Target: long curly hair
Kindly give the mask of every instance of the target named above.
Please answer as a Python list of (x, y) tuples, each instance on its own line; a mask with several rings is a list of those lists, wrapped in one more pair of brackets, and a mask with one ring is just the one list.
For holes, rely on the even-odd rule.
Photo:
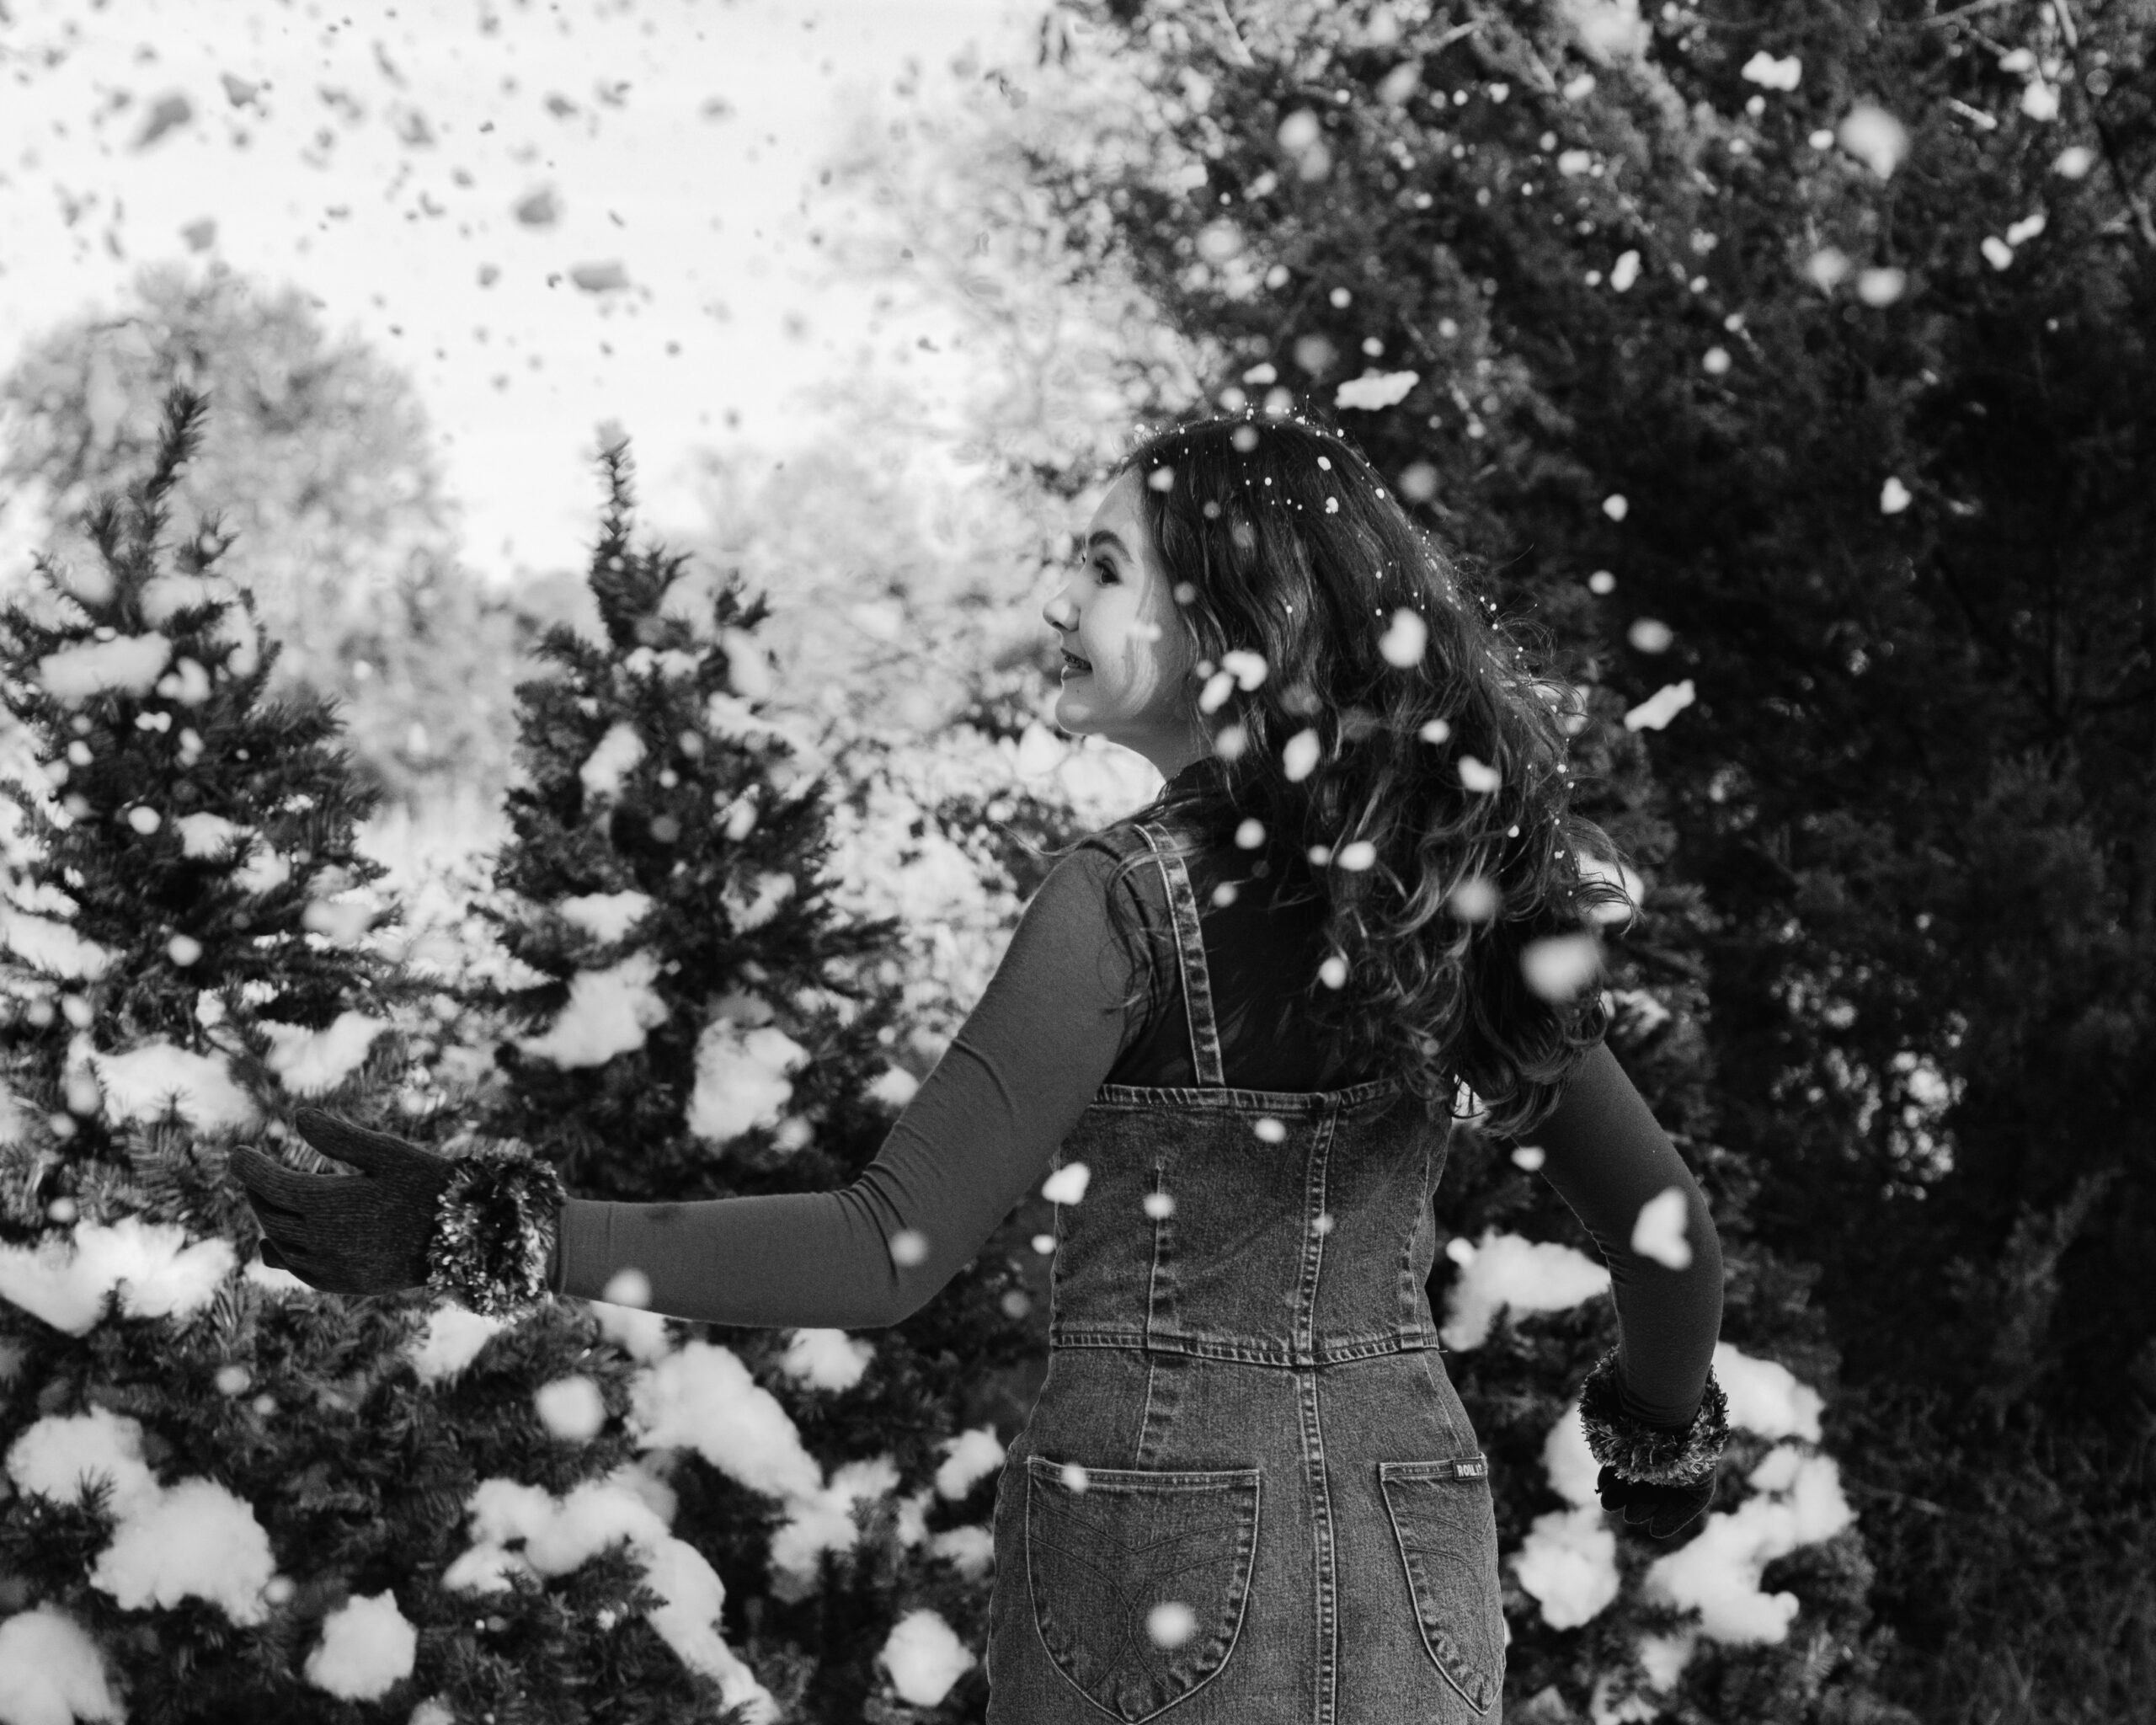
[[(1325, 901), (1324, 958), (1304, 991), (1314, 1021), (1365, 1069), (1398, 1076), (1433, 1121), (1470, 1090), (1492, 1134), (1520, 1138), (1554, 1109), (1565, 1081), (1608, 1028), (1597, 924), (1631, 915), (1616, 848), (1598, 825), (1572, 813), (1567, 740), (1586, 721), (1577, 691), (1536, 672), (1526, 638), (1547, 632), (1507, 617), (1417, 525), (1359, 450), (1307, 406), (1293, 414), (1199, 414), (1146, 434), (1108, 475), (1141, 473), (1144, 519), (1195, 649), (1184, 692), (1212, 756), (1171, 778), (1154, 799), (1107, 830), (1157, 820), (1187, 857), (1233, 834), (1258, 879), (1280, 870), (1278, 905)], [(1126, 945), (1130, 928), (1117, 887), (1152, 855), (1139, 850), (1118, 862), (1107, 896)]]

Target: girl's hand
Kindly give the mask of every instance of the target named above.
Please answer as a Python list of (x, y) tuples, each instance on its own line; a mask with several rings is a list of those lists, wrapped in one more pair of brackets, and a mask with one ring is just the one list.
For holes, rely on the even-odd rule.
[(1688, 1486), (1648, 1483), (1625, 1479), (1607, 1464), (1599, 1470), (1597, 1487), (1602, 1506), (1608, 1511), (1621, 1511), (1627, 1527), (1644, 1527), (1649, 1536), (1657, 1540), (1668, 1540), (1702, 1514), (1712, 1500), (1715, 1485), (1714, 1475)]
[(454, 1163), (390, 1135), (364, 1130), (316, 1108), (297, 1112), (294, 1124), (308, 1143), (325, 1155), (361, 1170), (358, 1178), (307, 1174), (291, 1170), (248, 1146), (235, 1146), (230, 1159), (265, 1237), (260, 1249), (262, 1263), (287, 1270), (318, 1290), (341, 1294), (384, 1295), (428, 1283), (428, 1250), (437, 1225), (437, 1203)]

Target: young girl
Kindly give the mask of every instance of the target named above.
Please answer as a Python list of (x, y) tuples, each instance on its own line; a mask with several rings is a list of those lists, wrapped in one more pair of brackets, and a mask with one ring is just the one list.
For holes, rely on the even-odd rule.
[[(1513, 643), (1344, 437), (1305, 416), (1210, 415), (1146, 437), (1113, 474), (1075, 571), (1043, 611), (1065, 648), (1058, 723), (1143, 753), (1166, 780), (1153, 804), (1065, 852), (1028, 906), (984, 996), (861, 1178), (845, 1190), (653, 1205), (567, 1200), (543, 1162), (474, 1156), (452, 1162), (309, 1110), (297, 1119), (309, 1141), (371, 1178), (302, 1177), (243, 1148), (233, 1158), (267, 1234), (264, 1259), (335, 1291), (380, 1292), (430, 1281), (482, 1309), (544, 1291), (597, 1299), (627, 1267), (648, 1277), (652, 1310), (730, 1325), (879, 1327), (918, 1311), (1052, 1170), (1085, 1167), (1083, 1194), (1057, 1205), (1047, 1379), (999, 1479), (987, 1666), (991, 1725), (1145, 1721), (1172, 1706), (1177, 1725), (1410, 1725), (1489, 1718), (1500, 1706), (1507, 1644), (1489, 1466), (1444, 1365), (1426, 1290), (1438, 1244), (1432, 1203), (1461, 1091), (1481, 1101), (1492, 1133), (1531, 1141), (1610, 1267), (1621, 1334), (1582, 1386), (1582, 1413), (1605, 1506), (1666, 1538), (1705, 1509), (1727, 1425), (1709, 1364), (1720, 1326), (1721, 1261), (1704, 1195), (1601, 1039), (1608, 1014), (1591, 977), (1593, 909), (1624, 895), (1581, 867), (1580, 851), (1610, 852), (1599, 829), (1569, 813), (1564, 723)], [(1630, 1245), (1641, 1205), (1672, 1188), (1685, 1199), (1690, 1263), (1676, 1270)]]

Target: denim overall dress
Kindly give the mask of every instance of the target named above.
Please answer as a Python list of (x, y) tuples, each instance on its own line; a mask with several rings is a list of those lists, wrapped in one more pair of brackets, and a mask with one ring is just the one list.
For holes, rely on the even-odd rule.
[(987, 1658), (989, 1725), (1131, 1725), (1165, 1717), (1183, 1725), (1492, 1725), (1499, 1716), (1507, 1642), (1489, 1467), (1442, 1361), (1425, 1287), (1437, 1247), (1432, 1199), (1449, 1145), (1449, 1121), (1428, 1124), (1417, 1099), (1394, 1079), (1309, 1093), (1226, 1087), (1195, 898), (1186, 868), (1158, 827), (1138, 825), (1168, 883), (1196, 1082), (1189, 1088), (1104, 1084), (1057, 1153), (1055, 1166), (1086, 1165), (1082, 1199), (1057, 1205), (1046, 1378), (998, 1477)]

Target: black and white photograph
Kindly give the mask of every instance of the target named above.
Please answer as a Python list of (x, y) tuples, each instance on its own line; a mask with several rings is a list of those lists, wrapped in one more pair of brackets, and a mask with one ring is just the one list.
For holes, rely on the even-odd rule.
[(2111, 0), (0, 0), (0, 1725), (2127, 1725), (2156, 1713), (2156, 5)]

